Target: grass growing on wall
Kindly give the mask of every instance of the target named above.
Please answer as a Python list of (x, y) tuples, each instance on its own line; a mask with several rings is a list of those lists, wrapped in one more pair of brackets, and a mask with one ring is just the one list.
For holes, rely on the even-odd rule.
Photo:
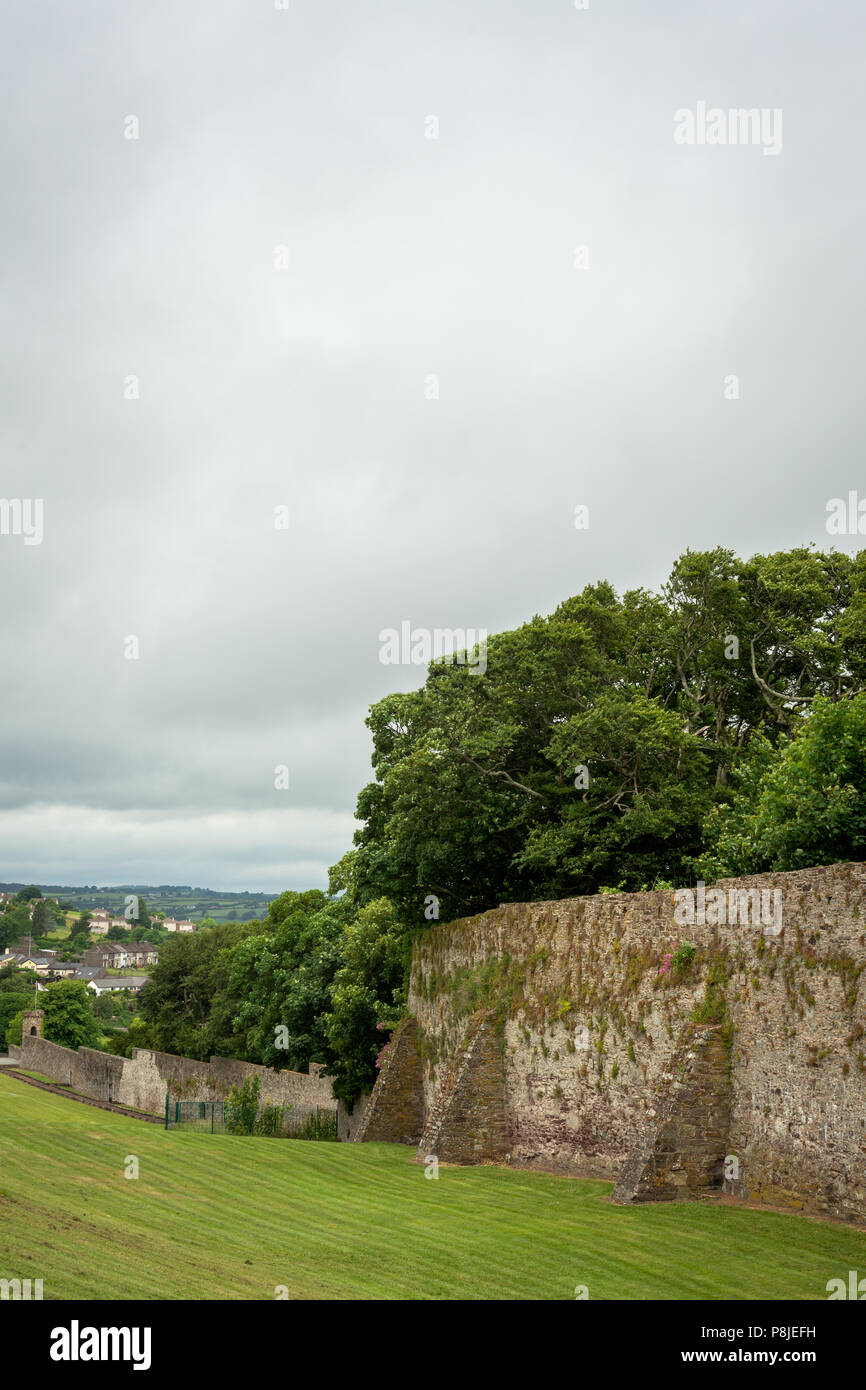
[[(393, 1145), (315, 1144), (286, 1140), (277, 1145), (169, 1131), (85, 1107), (0, 1076), (0, 1268), (6, 1277), (43, 1278), (45, 1299), (274, 1299), (276, 1286), (285, 1285), (291, 1299), (573, 1299), (576, 1285), (587, 1285), (591, 1299), (826, 1299), (826, 1281), (866, 1267), (866, 1235), (839, 1225), (768, 1212), (705, 1204), (669, 1204), (617, 1209), (602, 1199), (612, 1185), (490, 1167), (440, 1168), (439, 1180), (427, 1180), (411, 1149)], [(129, 1155), (139, 1158), (139, 1179), (123, 1177)]]

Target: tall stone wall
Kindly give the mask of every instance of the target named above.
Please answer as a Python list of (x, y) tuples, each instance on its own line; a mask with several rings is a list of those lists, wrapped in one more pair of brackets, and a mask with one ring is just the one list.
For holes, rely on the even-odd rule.
[[(507, 1137), (507, 1162), (617, 1180), (629, 1155), (655, 1153), (654, 1173), (688, 1170), (687, 1114), (673, 1115), (684, 1028), (692, 1022), (717, 1026), (709, 1070), (698, 1088), (727, 1070), (731, 1088), (714, 1112), (726, 1115), (726, 1190), (750, 1198), (863, 1220), (866, 1209), (866, 863), (851, 863), (719, 883), (716, 905), (686, 921), (682, 901), (670, 892), (592, 896), (551, 903), (514, 904), (427, 930), (414, 947), (408, 1008), (415, 1024), (412, 1061), (386, 1084), (423, 1113), (422, 1131), (444, 1093), (481, 1009), (499, 1036), (503, 1071), (504, 1116), (488, 1157), (496, 1157)], [(781, 912), (758, 921), (744, 915), (744, 906), (754, 908), (762, 890)], [(669, 961), (684, 941), (697, 949), (691, 964)], [(705, 1166), (719, 1179), (718, 1153)], [(375, 1111), (382, 1077), (367, 1108)], [(398, 1137), (382, 1125), (379, 1137)]]
[(660, 1109), (650, 1114), (644, 1135), (640, 1136), (620, 1171), (613, 1198), (616, 1203), (696, 1198), (722, 1189), (729, 1143), (732, 1085), (729, 1052), (720, 1026), (691, 1024), (685, 1026), (673, 1061), (674, 1078), (660, 1101)]
[(352, 1142), (357, 1139), (359, 1131), (370, 1096), (370, 1092), (362, 1092), (349, 1107), (342, 1101), (338, 1102), (337, 1123), (338, 1140), (342, 1142)]
[(382, 1061), (380, 1074), (355, 1135), (355, 1141), (387, 1141), (417, 1145), (422, 1135), (424, 1116), (421, 1064), (416, 1045), (417, 1028), (414, 1020), (410, 1019), (395, 1030)]
[(418, 1150), (418, 1157), (423, 1161), (431, 1154), (445, 1162), (470, 1163), (486, 1159), (503, 1157), (511, 1147), (505, 1088), (505, 1070), (502, 1042), (494, 1022), (482, 1012), (470, 1025), (444, 1079), (433, 1107), (428, 1111)]

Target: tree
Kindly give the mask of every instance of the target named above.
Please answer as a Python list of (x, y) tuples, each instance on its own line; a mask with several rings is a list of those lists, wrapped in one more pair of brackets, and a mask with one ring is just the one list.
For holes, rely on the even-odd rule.
[(795, 735), (774, 748), (766, 739), (756, 740), (736, 774), (734, 799), (711, 810), (706, 825), (707, 851), (697, 863), (698, 870), (710, 877), (738, 876), (765, 871), (785, 871), (820, 864), (862, 859), (866, 850), (866, 693), (836, 703), (823, 696), (815, 697), (808, 714)]
[(700, 849), (702, 824), (711, 803), (712, 785), (708, 770), (712, 755), (703, 742), (684, 728), (681, 715), (638, 693), (603, 692), (586, 713), (577, 714), (560, 724), (549, 742), (548, 755), (565, 778), (578, 763), (591, 769), (587, 788), (574, 791), (555, 822), (532, 829), (517, 862), (531, 868), (544, 897), (594, 892), (599, 884), (621, 884), (629, 890), (651, 888), (658, 879), (680, 881), (689, 875), (688, 857)]
[(0, 948), (5, 949), (10, 947), (16, 948), (21, 937), (29, 935), (31, 926), (27, 907), (22, 905), (7, 911), (0, 916)]
[(94, 1015), (98, 1020), (103, 1021), (110, 1019), (115, 1016), (120, 1006), (120, 1001), (116, 992), (112, 991), (95, 997), (92, 1007)]
[(116, 1033), (108, 1038), (106, 1050), (116, 1055), (130, 1057), (134, 1048), (152, 1049), (157, 1048), (157, 1041), (153, 1036), (149, 1026), (139, 1014), (132, 1018), (128, 1029)]
[(225, 1103), (225, 1121), (227, 1133), (237, 1135), (253, 1135), (260, 1099), (261, 1081), (257, 1075), (245, 1077), (239, 1085), (232, 1085)]
[(23, 1019), (23, 1009), (13, 1015), (6, 1026), (5, 1039), (7, 1046), (22, 1046)]
[[(33, 996), (18, 989), (0, 990), (0, 1035), (5, 1037), (7, 1029), (16, 1015), (31, 1007)], [(16, 1042), (20, 1043), (20, 1035)]]
[(384, 1034), (399, 1018), (405, 1005), (405, 981), (409, 961), (411, 942), (392, 904), (385, 898), (367, 904), (345, 927), (339, 945), (342, 962), (334, 977), (330, 993), (330, 1008), (323, 1021), (330, 1052), (329, 1064), (335, 1094), (350, 1105), (362, 1090), (371, 1089), (376, 1077), (375, 1062), (385, 1040)]
[(144, 898), (139, 896), (136, 903), (137, 911), (137, 916), (128, 919), (128, 925), (130, 929), (141, 930), (144, 935), (137, 939), (145, 939), (151, 926), (151, 916)]
[(66, 980), (49, 985), (45, 992), (43, 1034), (48, 1040), (73, 1049), (83, 1046), (94, 1047), (99, 1039), (99, 1030), (92, 1010), (90, 993), (83, 982)]
[(21, 889), (16, 895), (15, 900), (16, 903), (27, 903), (34, 899), (38, 899), (42, 897), (41, 889), (35, 885), (31, 885)]
[(226, 1004), (233, 1010), (233, 1026), (243, 1036), (245, 1057), (279, 1069), (303, 1070), (312, 1061), (327, 1061), (328, 1043), (323, 1020), (330, 1001), (329, 988), (340, 963), (340, 940), (351, 911), (350, 905), (329, 900), (323, 892), (312, 890), (304, 893), (286, 892), (269, 905), (267, 923), (246, 928), (248, 935), (236, 945), (231, 954)]
[(836, 703), (855, 695), (866, 680), (866, 555), (816, 554), (810, 547), (743, 560), (721, 548), (681, 555), (659, 595), (636, 589), (620, 598), (607, 582), (589, 586), (550, 615), (488, 639), (486, 674), (472, 676), (466, 666), (434, 660), (422, 690), (386, 696), (370, 711), (374, 778), (358, 795), (355, 850), (335, 867), (331, 891), (345, 891), (361, 904), (387, 895), (407, 926), (424, 926), (424, 905), (435, 898), (440, 921), (473, 914), (502, 902), (569, 896), (621, 882), (629, 890), (688, 875), (703, 846), (704, 825), (711, 807), (728, 803), (727, 784), (757, 738), (773, 746), (795, 735), (817, 695)]
[(239, 924), (215, 924), (211, 930), (169, 936), (160, 947), (160, 958), (140, 996), (141, 1015), (151, 1041), (149, 1045), (159, 1050), (201, 1059), (214, 1054), (245, 1058), (245, 1042), (232, 1023), (235, 1002), (227, 988), (230, 965), (230, 950), (242, 937), (246, 929)]
[(33, 935), (45, 936), (56, 924), (56, 919), (51, 909), (55, 906), (45, 899), (40, 899), (36, 901), (31, 920), (31, 924)]

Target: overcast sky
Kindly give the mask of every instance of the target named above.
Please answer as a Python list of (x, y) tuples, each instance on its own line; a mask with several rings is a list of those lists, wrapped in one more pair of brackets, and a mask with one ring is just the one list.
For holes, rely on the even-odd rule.
[[(745, 555), (811, 542), (854, 550), (857, 539), (826, 536), (826, 501), (866, 485), (863, 457), (864, 236), (863, 4), (589, 0), (361, 0), (151, 0), (137, 4), (4, 0), (0, 30), (2, 81), (2, 497), (43, 500), (42, 544), (1, 534), (0, 879), (67, 883), (170, 882), (238, 889), (326, 886), (326, 869), (351, 846), (356, 794), (371, 775), (366, 709), (386, 692), (420, 685), (424, 669), (381, 665), (379, 631), (390, 626), (511, 628), (603, 577), (620, 589), (660, 584), (683, 549), (726, 545)], [(675, 143), (675, 111), (710, 107), (781, 111), (781, 145)], [(289, 790), (274, 787), (276, 766), (289, 767)], [(589, 507), (589, 529), (574, 528), (577, 505)]]

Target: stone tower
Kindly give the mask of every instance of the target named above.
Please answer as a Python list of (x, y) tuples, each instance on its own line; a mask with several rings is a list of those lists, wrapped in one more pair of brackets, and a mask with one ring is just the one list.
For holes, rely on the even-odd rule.
[(41, 1037), (44, 1015), (44, 1011), (40, 1009), (31, 1009), (33, 1010), (24, 1011), (22, 1021), (22, 1043), (29, 1036)]

